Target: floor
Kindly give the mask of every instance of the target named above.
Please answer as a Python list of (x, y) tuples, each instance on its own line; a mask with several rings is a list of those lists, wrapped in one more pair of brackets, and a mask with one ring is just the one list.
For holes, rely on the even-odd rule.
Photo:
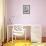
[(20, 40), (16, 40), (16, 41), (11, 42), (13, 41), (11, 41), (3, 45), (6, 46), (29, 46), (27, 45), (31, 46), (31, 42), (29, 41)]
[(14, 41), (16, 40), (12, 41), (14, 42), (11, 41), (7, 43), (6, 43), (2, 46), (46, 46), (46, 43), (31, 43), (30, 41), (18, 40)]

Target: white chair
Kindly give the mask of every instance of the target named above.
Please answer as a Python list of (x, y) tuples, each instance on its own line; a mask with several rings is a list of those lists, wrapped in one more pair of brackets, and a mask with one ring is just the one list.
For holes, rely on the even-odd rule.
[(24, 32), (23, 26), (19, 25), (14, 25), (13, 29), (12, 30), (12, 43), (13, 41), (13, 36), (15, 36), (15, 40), (16, 40), (16, 36), (23, 36), (25, 31)]

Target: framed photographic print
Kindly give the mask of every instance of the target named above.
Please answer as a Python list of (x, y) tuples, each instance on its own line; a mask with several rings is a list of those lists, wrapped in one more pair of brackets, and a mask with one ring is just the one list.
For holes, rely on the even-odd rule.
[(23, 5), (23, 14), (30, 14), (30, 5)]

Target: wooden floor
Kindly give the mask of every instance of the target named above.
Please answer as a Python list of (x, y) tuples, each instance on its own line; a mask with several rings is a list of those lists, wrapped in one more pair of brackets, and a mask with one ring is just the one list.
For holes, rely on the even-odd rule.
[(14, 42), (11, 41), (7, 43), (6, 43), (2, 46), (46, 46), (46, 43), (31, 43), (30, 41), (18, 40), (14, 41), (16, 40), (12, 41)]
[(31, 42), (29, 41), (20, 40), (16, 40), (16, 41), (11, 42), (13, 41), (11, 41), (7, 43), (6, 43), (2, 46), (31, 46)]
[(12, 41), (14, 42), (10, 41), (9, 42), (4, 44), (3, 46), (46, 46), (46, 37), (42, 37), (42, 42), (45, 42), (43, 43), (31, 43), (31, 41), (27, 40), (28, 41), (22, 40), (17, 40), (15, 41), (16, 40)]

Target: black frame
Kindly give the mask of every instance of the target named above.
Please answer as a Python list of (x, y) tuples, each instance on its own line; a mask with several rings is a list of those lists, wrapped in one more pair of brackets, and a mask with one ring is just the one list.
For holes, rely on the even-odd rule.
[[(30, 14), (30, 5), (23, 5), (23, 14)], [(26, 11), (25, 9), (26, 7)], [(27, 12), (27, 10), (28, 10), (28, 11)]]

